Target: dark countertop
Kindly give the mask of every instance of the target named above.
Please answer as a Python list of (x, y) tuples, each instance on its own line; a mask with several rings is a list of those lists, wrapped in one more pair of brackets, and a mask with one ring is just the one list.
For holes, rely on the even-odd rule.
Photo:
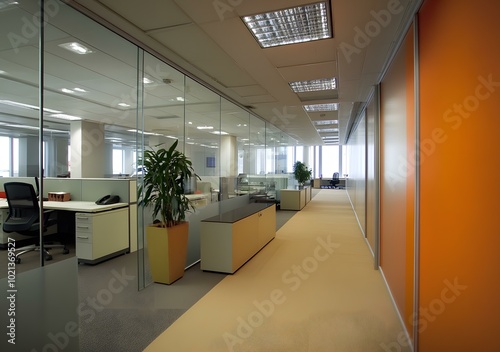
[(233, 223), (244, 218), (254, 214), (267, 208), (272, 206), (275, 207), (275, 203), (251, 203), (243, 207), (238, 208), (228, 212), (202, 220), (202, 222), (210, 222), (229, 223)]

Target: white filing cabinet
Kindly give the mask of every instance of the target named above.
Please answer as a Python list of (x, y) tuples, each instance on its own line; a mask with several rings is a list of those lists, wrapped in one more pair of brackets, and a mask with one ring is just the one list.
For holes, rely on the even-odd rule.
[(129, 252), (129, 215), (128, 208), (121, 208), (114, 210), (92, 213), (87, 213), (79, 212), (75, 214), (76, 238), (76, 253), (79, 262), (84, 263), (94, 264), (110, 258), (117, 255)]

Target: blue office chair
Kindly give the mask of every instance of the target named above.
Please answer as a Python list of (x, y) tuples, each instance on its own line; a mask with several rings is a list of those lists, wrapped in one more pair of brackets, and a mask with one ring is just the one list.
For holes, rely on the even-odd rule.
[(339, 173), (337, 172), (336, 171), (333, 175), (332, 180), (330, 182), (330, 188), (337, 188), (339, 183), (340, 183), (339, 177)]
[[(40, 227), (40, 215), (39, 202), (35, 191), (32, 184), (20, 182), (8, 182), (4, 184), (4, 188), (6, 195), (9, 208), (9, 213), (3, 225), (3, 231), (7, 233), (15, 232), (27, 236), (38, 236)], [(15, 262), (19, 264), (21, 260), (20, 256), (31, 251), (39, 251), (41, 247), (35, 244), (28, 246), (15, 249), (16, 257)], [(63, 248), (63, 254), (70, 253), (64, 244), (48, 244), (43, 246), (45, 255), (45, 260), (51, 260), (52, 256), (47, 250), (53, 248)], [(45, 232), (49, 226), (56, 224), (56, 220), (51, 217), (52, 211), (44, 211), (42, 224)]]

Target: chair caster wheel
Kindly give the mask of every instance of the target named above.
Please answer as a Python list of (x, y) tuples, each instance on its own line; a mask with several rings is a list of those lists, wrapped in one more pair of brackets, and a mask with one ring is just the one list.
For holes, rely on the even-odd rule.
[(49, 261), (53, 259), (52, 255), (46, 255), (45, 258), (46, 261)]
[(20, 264), (21, 262), (21, 258), (16, 258), (15, 261), (16, 264)]
[(69, 254), (69, 249), (65, 248), (63, 250), (63, 254)]

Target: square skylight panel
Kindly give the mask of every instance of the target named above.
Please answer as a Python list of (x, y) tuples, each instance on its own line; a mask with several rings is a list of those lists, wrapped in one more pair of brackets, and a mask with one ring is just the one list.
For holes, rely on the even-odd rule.
[(263, 48), (318, 40), (332, 37), (331, 23), (329, 13), (329, 8), (325, 2), (321, 2), (303, 6), (280, 10), (249, 16), (244, 16), (242, 19), (259, 43)]
[(314, 112), (333, 111), (338, 110), (338, 103), (331, 103), (327, 104), (318, 104), (308, 105), (304, 105), (304, 110), (307, 112)]
[(292, 90), (296, 93), (317, 91), (332, 90), (336, 89), (336, 82), (335, 78), (323, 78), (325, 79), (320, 79), (305, 81), (290, 82), (289, 84)]

